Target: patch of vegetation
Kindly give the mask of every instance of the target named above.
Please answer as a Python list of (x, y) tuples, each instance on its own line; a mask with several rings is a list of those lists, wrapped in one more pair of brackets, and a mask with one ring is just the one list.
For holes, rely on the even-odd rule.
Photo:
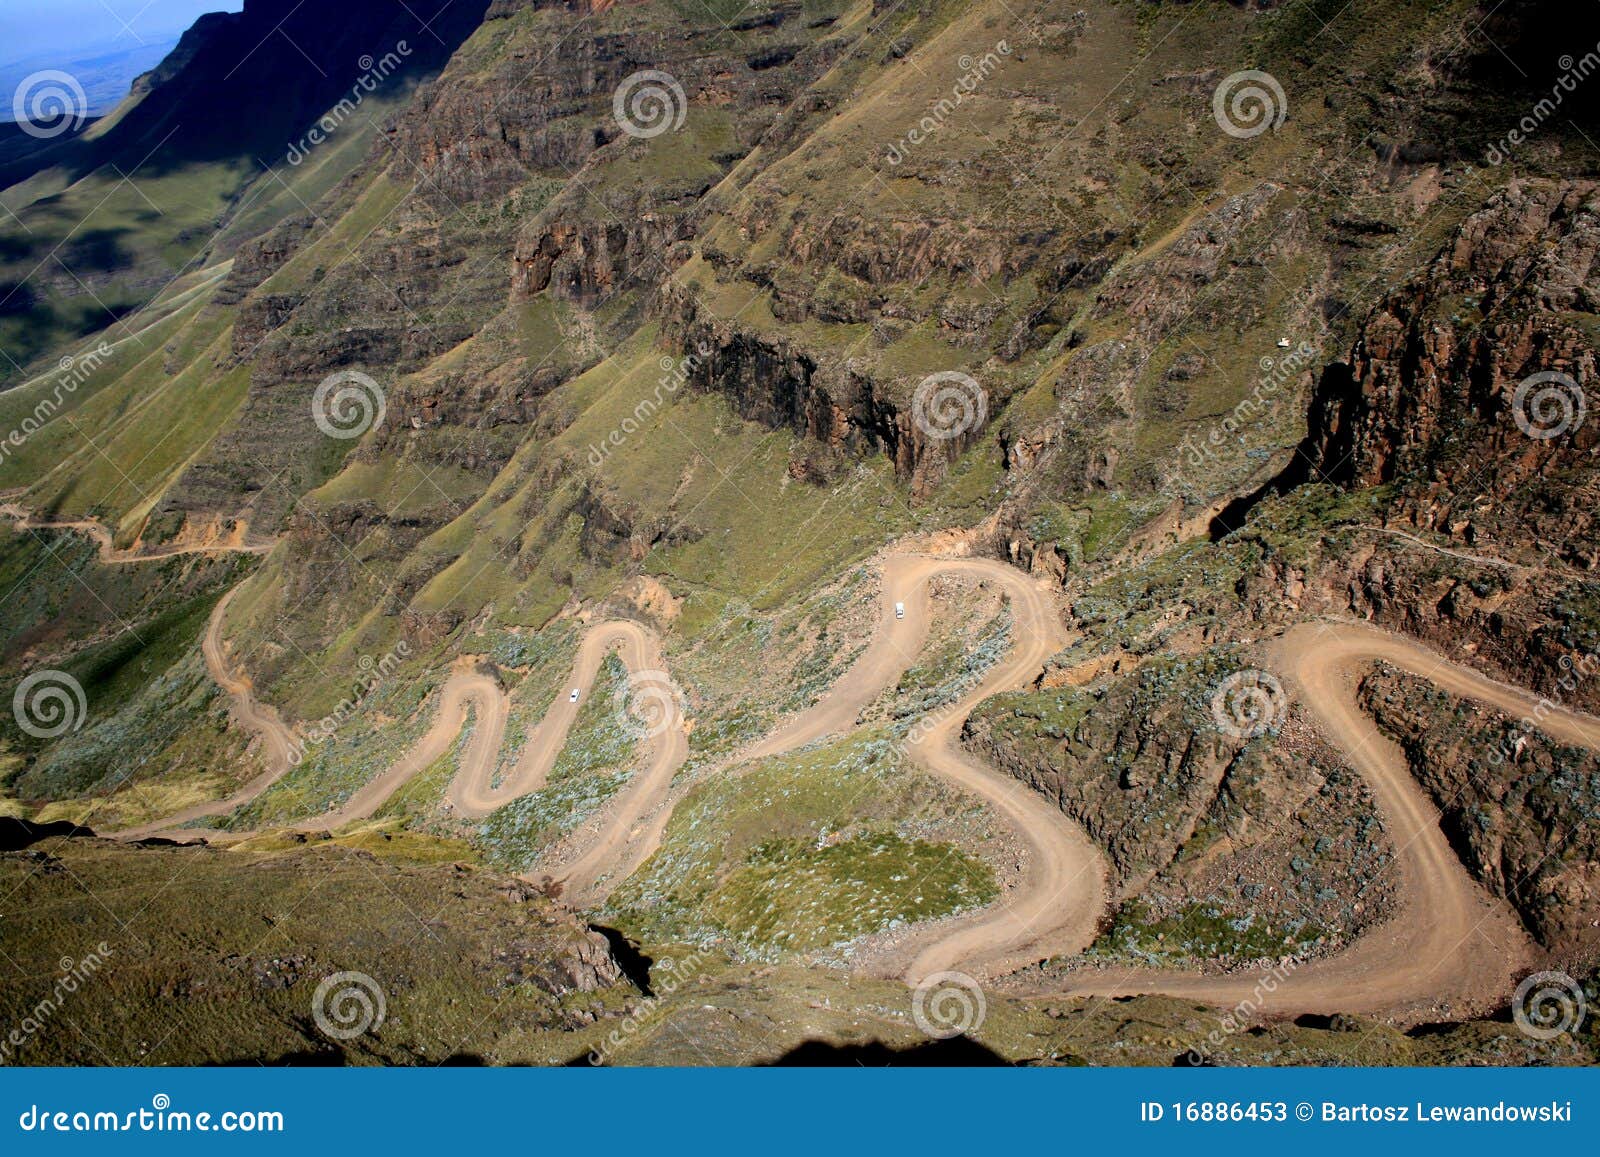
[[(561, 1040), (573, 1004), (607, 1000), (617, 1008), (638, 994), (627, 982), (585, 973), (580, 951), (596, 960), (594, 941), (580, 922), (502, 876), (437, 862), (414, 841), (370, 829), (346, 841), (301, 841), (285, 850), (221, 850), (206, 847), (132, 848), (95, 840), (51, 841), (26, 853), (0, 854), (0, 888), (12, 898), (6, 920), (6, 952), (16, 964), (0, 983), (0, 1017), (14, 1025), (50, 991), (62, 957), (99, 960), (91, 979), (67, 997), (70, 1021), (33, 1034), (10, 1061), (31, 1064), (231, 1064), (246, 1063), (437, 1064), (456, 1054), (491, 1056), (494, 1041), (509, 1031), (548, 1031)], [(342, 970), (364, 973), (384, 999), (384, 1023), (345, 1043), (318, 1030), (313, 1006), (323, 978)], [(113, 908), (84, 901), (87, 894), (115, 898)]]
[(635, 720), (616, 706), (615, 695), (627, 682), (627, 670), (614, 653), (604, 660), (587, 702), (582, 705), (561, 752), (553, 766), (546, 786), (499, 808), (485, 818), (472, 837), (488, 864), (515, 871), (530, 870), (544, 851), (595, 812), (630, 779), (642, 732)]
[(873, 832), (837, 842), (777, 840), (761, 843), (706, 899), (707, 917), (750, 943), (788, 951), (806, 951), (841, 946), (863, 935), (983, 906), (999, 894), (993, 871), (986, 865), (949, 847), (922, 840), (908, 840), (893, 832)]
[(943, 640), (903, 673), (896, 687), (896, 700), (890, 710), (893, 718), (904, 723), (923, 717), (962, 698), (982, 680), (983, 675), (1010, 650), (1012, 639), (1012, 620), (1008, 607), (980, 628), (975, 641), (962, 634), (953, 635)]
[(1141, 899), (1124, 902), (1109, 927), (1089, 950), (1089, 956), (1133, 957), (1153, 965), (1164, 966), (1241, 962), (1301, 955), (1311, 951), (1324, 932), (1306, 920), (1292, 919), (1277, 928), (1250, 911), (1230, 911), (1217, 904), (1200, 902), (1167, 916), (1157, 916)]
[(883, 733), (865, 732), (764, 761), (742, 772), (716, 776), (696, 786), (677, 806), (659, 851), (612, 895), (606, 918), (645, 941), (706, 943), (723, 939), (764, 958), (830, 947), (914, 919), (931, 919), (989, 902), (996, 886), (991, 868), (966, 850), (990, 836), (989, 815), (981, 804), (908, 765), (897, 742)]

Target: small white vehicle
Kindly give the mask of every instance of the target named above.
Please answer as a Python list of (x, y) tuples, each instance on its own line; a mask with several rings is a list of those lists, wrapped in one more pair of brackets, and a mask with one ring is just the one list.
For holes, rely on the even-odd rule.
[(569, 696), (569, 702), (575, 703), (578, 702), (580, 695), (580, 689), (574, 687)]
[(894, 612), (896, 619), (904, 619), (905, 615), (905, 606), (903, 602), (896, 602), (894, 605)]

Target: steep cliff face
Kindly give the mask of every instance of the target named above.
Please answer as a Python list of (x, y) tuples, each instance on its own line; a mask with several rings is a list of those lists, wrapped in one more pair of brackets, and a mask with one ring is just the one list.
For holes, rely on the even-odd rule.
[(250, 0), (241, 12), (212, 14), (197, 22), (167, 59), (137, 85), (133, 94), (90, 131), (47, 141), (21, 161), (0, 167), (6, 218), (42, 254), (56, 249), (62, 264), (24, 263), (9, 244), (0, 251), (1, 340), (9, 360), (0, 364), (0, 386), (27, 380), (23, 368), (53, 345), (74, 341), (140, 309), (190, 271), (228, 258), (240, 244), (287, 216), (304, 211), (355, 164), (378, 109), (401, 103), (422, 78), (439, 70), (479, 23), (488, 0), (431, 0), (411, 8), (384, 0), (353, 0), (326, 12), (289, 0)]
[[(251, 385), (237, 423), (169, 489), (152, 520), (168, 527), (199, 517), (229, 490), (236, 505), (227, 512), (269, 533), (300, 494), (322, 482), (350, 446), (331, 446), (314, 425), (306, 399), (319, 380), (339, 371), (359, 371), (378, 381), (388, 418), (354, 454), (369, 465), (406, 457), (426, 469), (464, 470), (483, 486), (509, 459), (520, 437), (509, 429), (545, 432), (540, 399), (595, 361), (643, 317), (643, 299), (671, 276), (670, 246), (693, 232), (701, 196), (743, 157), (831, 56), (815, 48), (833, 20), (804, 15), (799, 4), (766, 5), (728, 27), (708, 15), (647, 6), (615, 10), (560, 3), (501, 3), (452, 58), (448, 68), (387, 125), (362, 167), (317, 206), (242, 248), (218, 301), (238, 306), (230, 342), (235, 363), (248, 367)], [(656, 90), (619, 113), (615, 96), (639, 74)]]
[(908, 481), (914, 499), (928, 496), (960, 453), (983, 438), (983, 427), (975, 424), (949, 435), (914, 419), (908, 398), (851, 358), (742, 325), (705, 309), (696, 290), (673, 283), (664, 287), (659, 299), (664, 338), (675, 348), (696, 352), (689, 374), (690, 387), (723, 395), (741, 416), (773, 427), (787, 428), (830, 447), (858, 455), (882, 453), (890, 457), (897, 473)]
[(1594, 451), (1600, 444), (1600, 425), (1590, 413), (1600, 327), (1595, 282), (1600, 246), (1600, 187), (1591, 182), (1515, 182), (1465, 222), (1429, 267), (1390, 294), (1367, 316), (1349, 358), (1328, 368), (1320, 385), (1305, 455), (1316, 474), (1354, 487), (1398, 483), (1395, 513), (1416, 525), (1452, 536), (1464, 543), (1519, 549), (1534, 562), (1544, 555), (1585, 571), (1600, 565), (1600, 544), (1595, 533), (1597, 485)]

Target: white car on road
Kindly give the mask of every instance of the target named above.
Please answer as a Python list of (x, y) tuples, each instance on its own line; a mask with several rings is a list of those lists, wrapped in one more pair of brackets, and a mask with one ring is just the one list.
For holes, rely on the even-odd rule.
[(895, 602), (894, 607), (895, 619), (904, 619), (905, 615), (905, 606), (903, 602)]
[(575, 703), (579, 701), (580, 693), (580, 689), (574, 687), (569, 696), (569, 702)]

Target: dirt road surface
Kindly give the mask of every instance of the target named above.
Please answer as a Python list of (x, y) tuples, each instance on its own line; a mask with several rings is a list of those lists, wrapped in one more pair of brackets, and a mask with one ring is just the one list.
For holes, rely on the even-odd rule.
[[(1300, 624), (1266, 646), (1262, 657), (1370, 785), (1395, 848), (1400, 901), (1396, 915), (1337, 956), (1279, 970), (1265, 992), (1258, 969), (1223, 976), (1155, 969), (1079, 970), (1051, 989), (1059, 996), (1108, 996), (1161, 992), (1226, 1006), (1248, 997), (1259, 1011), (1430, 1011), (1478, 1008), (1504, 999), (1512, 978), (1532, 957), (1532, 946), (1512, 912), (1474, 881), (1448, 845), (1431, 801), (1411, 776), (1405, 758), (1356, 705), (1356, 681), (1374, 662), (1387, 662), (1446, 690), (1520, 716), (1533, 712), (1538, 698), (1442, 658), (1418, 643), (1353, 622)], [(1053, 595), (1018, 570), (992, 560), (898, 554), (886, 560), (879, 615), (872, 640), (857, 661), (822, 699), (737, 756), (740, 768), (851, 729), (865, 709), (915, 661), (927, 637), (930, 579), (950, 573), (997, 585), (1007, 594), (1013, 617), (1013, 650), (964, 696), (912, 732), (908, 751), (929, 771), (982, 798), (1018, 833), (1026, 853), (1021, 877), (994, 906), (917, 931), (896, 948), (887, 967), (913, 985), (936, 972), (957, 969), (995, 978), (1051, 956), (1073, 955), (1090, 944), (1107, 903), (1106, 860), (1086, 834), (1044, 798), (980, 762), (958, 744), (967, 714), (985, 697), (1032, 684), (1066, 639)], [(368, 817), (404, 783), (446, 753), (473, 711), (478, 723), (446, 798), (457, 814), (474, 819), (542, 787), (608, 652), (617, 650), (632, 679), (664, 677), (659, 640), (640, 624), (612, 620), (589, 628), (570, 676), (502, 782), (494, 782), (510, 704), (495, 678), (473, 669), (457, 670), (442, 687), (436, 719), (417, 744), (337, 810), (299, 821), (297, 829), (327, 829)], [(566, 881), (569, 899), (580, 905), (598, 904), (656, 850), (685, 787), (672, 782), (688, 751), (686, 722), (675, 716), (651, 731), (651, 761), (601, 813), (592, 840), (539, 872)], [(229, 811), (264, 791), (286, 773), (296, 739), (271, 707), (255, 702), (247, 682), (227, 664), (220, 633), (231, 593), (214, 612), (203, 646), (208, 669), (231, 698), (234, 720), (264, 738), (269, 770), (231, 797), (119, 835), (138, 838)], [(1544, 712), (1540, 728), (1557, 739), (1600, 751), (1600, 720), (1554, 707)], [(579, 688), (580, 702), (569, 702), (568, 687)]]

